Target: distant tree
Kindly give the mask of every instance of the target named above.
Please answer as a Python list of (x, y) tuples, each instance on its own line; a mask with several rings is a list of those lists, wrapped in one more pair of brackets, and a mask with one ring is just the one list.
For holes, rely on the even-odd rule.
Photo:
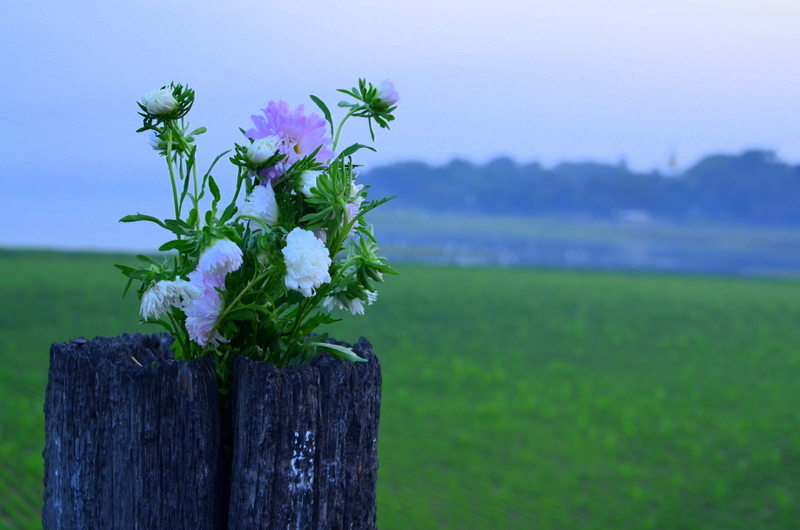
[(698, 220), (715, 222), (763, 224), (800, 224), (800, 166), (791, 166), (782, 162), (770, 151), (750, 150), (738, 155), (712, 155), (701, 160), (682, 174), (668, 177), (658, 172), (634, 173), (623, 163), (614, 165), (590, 162), (562, 163), (549, 170), (534, 162), (522, 165), (507, 157), (498, 158), (480, 166), (457, 158), (443, 166), (434, 167), (418, 162), (397, 163), (371, 170), (361, 181), (373, 187), (376, 196), (398, 196), (389, 204), (396, 208), (420, 209), (443, 212), (530, 215), (561, 214), (581, 214), (603, 219), (610, 218), (625, 210), (642, 210), (657, 218), (678, 221)]

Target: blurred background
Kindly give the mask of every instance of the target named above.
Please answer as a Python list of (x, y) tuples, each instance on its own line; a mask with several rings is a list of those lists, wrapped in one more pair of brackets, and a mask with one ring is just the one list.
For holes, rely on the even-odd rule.
[[(120, 300), (124, 281), (111, 264), (133, 262), (132, 251), (153, 251), (167, 239), (156, 226), (117, 223), (121, 216), (138, 212), (168, 218), (171, 206), (168, 174), (139, 128), (136, 102), (145, 93), (175, 80), (198, 91), (190, 121), (209, 130), (198, 139), (201, 168), (232, 146), (271, 99), (315, 110), (310, 93), (335, 106), (338, 88), (351, 88), (360, 79), (394, 81), (401, 99), (391, 131), (378, 130), (373, 152), (359, 151), (360, 177), (373, 197), (398, 196), (372, 214), (378, 241), (399, 271), (364, 317), (344, 319), (329, 331), (342, 340), (371, 339), (384, 367), (378, 511), (381, 528), (792, 528), (800, 518), (800, 480), (791, 471), (800, 460), (799, 414), (792, 405), (800, 385), (800, 282), (800, 4), (787, 0), (436, 1), (232, 2), (138, 1), (123, 3), (34, 1), (0, 3), (0, 322), (0, 528), (37, 528), (42, 492), (43, 402), (50, 342), (140, 330), (135, 299)], [(368, 141), (366, 124), (355, 122), (346, 131), (343, 144)], [(229, 191), (236, 171), (222, 162), (213, 175)]]

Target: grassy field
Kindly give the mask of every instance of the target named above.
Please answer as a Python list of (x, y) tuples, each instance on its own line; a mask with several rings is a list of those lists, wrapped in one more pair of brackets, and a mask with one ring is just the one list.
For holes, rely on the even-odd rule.
[[(800, 515), (800, 330), (800, 283), (791, 281), (526, 270), (436, 268), (400, 265), (401, 277), (391, 278), (365, 317), (348, 318), (329, 329), (336, 338), (352, 341), (365, 334), (383, 363), (384, 381), (380, 437), (379, 520), (380, 528), (710, 529), (796, 528)], [(124, 279), (110, 266), (129, 257), (0, 251), (0, 528), (37, 528), (42, 493), (43, 403), (50, 343), (82, 336), (109, 335), (138, 330), (135, 299), (119, 300)]]
[(505, 265), (532, 267), (587, 268), (598, 270), (703, 271), (710, 274), (730, 274), (763, 277), (800, 277), (800, 231), (797, 227), (753, 226), (689, 223), (684, 224), (653, 220), (647, 221), (600, 220), (587, 218), (474, 215), (387, 209), (370, 213), (386, 255), (399, 259), (421, 263), (465, 264), (486, 266)]

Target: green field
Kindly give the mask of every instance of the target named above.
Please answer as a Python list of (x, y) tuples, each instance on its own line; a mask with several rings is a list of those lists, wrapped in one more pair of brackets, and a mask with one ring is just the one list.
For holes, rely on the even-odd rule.
[[(525, 270), (439, 268), (400, 265), (365, 317), (349, 318), (329, 330), (339, 339), (353, 341), (361, 334), (370, 339), (383, 364), (384, 381), (380, 439), (379, 520), (380, 528), (709, 529), (797, 528), (800, 515), (800, 285), (797, 281)], [(50, 343), (82, 336), (109, 335), (138, 330), (135, 298), (120, 301), (123, 278), (111, 265), (129, 257), (0, 251), (0, 528), (37, 528), (42, 493), (43, 405)]]

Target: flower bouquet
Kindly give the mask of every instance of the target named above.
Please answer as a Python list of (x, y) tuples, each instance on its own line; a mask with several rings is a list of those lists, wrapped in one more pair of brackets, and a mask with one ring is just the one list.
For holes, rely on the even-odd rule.
[[(195, 138), (207, 129), (191, 128), (186, 118), (195, 101), (195, 92), (184, 85), (171, 84), (144, 96), (139, 105), (144, 124), (137, 132), (150, 132), (152, 147), (167, 161), (175, 216), (169, 220), (141, 214), (124, 216), (121, 222), (154, 222), (171, 233), (171, 238), (158, 249), (171, 252), (160, 260), (144, 255), (137, 256), (145, 265), (139, 268), (116, 265), (129, 280), (125, 292), (136, 281), (143, 321), (164, 327), (174, 338), (175, 357), (190, 360), (214, 354), (221, 394), (230, 392), (233, 358), (237, 354), (281, 368), (310, 362), (322, 349), (353, 362), (363, 361), (350, 348), (326, 342), (326, 337), (312, 334), (319, 325), (336, 321), (331, 312), (338, 309), (360, 314), (377, 299), (377, 284), (394, 271), (378, 253), (377, 242), (364, 215), (389, 199), (367, 200), (368, 185), (361, 184), (353, 157), (360, 149), (375, 149), (359, 142), (341, 149), (339, 143), (344, 123), (351, 117), (366, 118), (373, 141), (375, 124), (388, 130), (399, 97), (392, 83), (386, 81), (376, 86), (362, 79), (355, 88), (338, 90), (350, 98), (337, 104), (346, 112), (337, 125), (328, 106), (318, 96), (309, 96), (325, 117), (305, 113), (303, 105), (293, 109), (285, 102), (270, 102), (261, 114), (252, 116), (253, 127), (242, 131), (246, 141), (217, 156), (204, 174), (197, 170)], [(230, 161), (237, 169), (235, 190), (229, 201), (224, 201), (213, 172), (220, 159), (231, 152)]]
[[(323, 100), (311, 95), (324, 117), (272, 101), (243, 133), (247, 141), (216, 157), (205, 173), (198, 170), (195, 139), (205, 128), (192, 129), (186, 119), (195, 99), (194, 90), (173, 83), (145, 96), (139, 104), (143, 131), (150, 131), (152, 147), (167, 161), (175, 215), (165, 220), (142, 214), (125, 216), (122, 222), (149, 221), (171, 232), (160, 259), (140, 254), (141, 267), (117, 266), (129, 280), (125, 292), (136, 282), (142, 320), (164, 327), (168, 333), (77, 340), (52, 344), (45, 407), (45, 491), (42, 518), (44, 528), (376, 528), (377, 437), (381, 386), (380, 364), (364, 338), (352, 347), (313, 333), (318, 326), (336, 321), (331, 312), (342, 309), (358, 315), (377, 299), (377, 285), (394, 272), (378, 254), (377, 243), (364, 215), (388, 199), (367, 200), (367, 186), (358, 181), (353, 155), (369, 146), (358, 143), (339, 149), (342, 125), (352, 117), (366, 118), (373, 141), (375, 124), (388, 129), (399, 97), (389, 81), (375, 86), (361, 79), (338, 106), (345, 111), (337, 124)], [(231, 200), (225, 201), (212, 171), (227, 153), (237, 172)]]

